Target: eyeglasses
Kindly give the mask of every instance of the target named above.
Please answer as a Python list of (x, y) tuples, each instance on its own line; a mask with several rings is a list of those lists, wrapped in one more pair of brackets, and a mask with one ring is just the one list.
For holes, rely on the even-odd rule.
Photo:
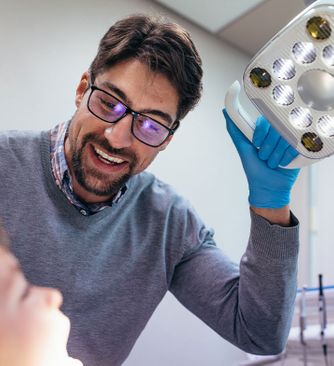
[(117, 98), (111, 94), (91, 84), (91, 91), (87, 103), (88, 110), (95, 116), (104, 121), (110, 123), (115, 123), (119, 121), (127, 115), (132, 114), (131, 132), (136, 139), (149, 146), (154, 147), (158, 147), (164, 143), (170, 135), (173, 135), (179, 125), (179, 121), (174, 122), (175, 127), (171, 129), (159, 122), (143, 114), (134, 111), (127, 106)]

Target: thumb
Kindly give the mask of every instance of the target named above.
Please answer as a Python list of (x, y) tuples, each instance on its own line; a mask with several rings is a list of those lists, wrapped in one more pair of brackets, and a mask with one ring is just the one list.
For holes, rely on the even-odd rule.
[(223, 112), (226, 122), (226, 127), (229, 134), (233, 142), (239, 153), (245, 152), (246, 151), (253, 150), (254, 148), (252, 144), (248, 139), (240, 130), (233, 121), (228, 114), (225, 108), (224, 107)]

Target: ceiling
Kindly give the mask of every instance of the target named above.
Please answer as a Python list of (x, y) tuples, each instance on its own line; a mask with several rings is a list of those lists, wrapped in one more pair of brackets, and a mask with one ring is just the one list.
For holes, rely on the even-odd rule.
[(208, 0), (204, 3), (203, 0), (153, 0), (156, 2), (198, 25), (207, 31), (216, 35), (220, 38), (249, 55), (252, 56), (283, 27), (296, 15), (305, 8), (306, 4), (314, 2), (310, 0)]

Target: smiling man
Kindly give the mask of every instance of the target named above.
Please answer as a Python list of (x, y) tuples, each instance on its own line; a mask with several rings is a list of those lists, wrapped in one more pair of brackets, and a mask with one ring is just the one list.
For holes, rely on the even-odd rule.
[(239, 266), (229, 260), (215, 244), (212, 230), (208, 229), (188, 202), (175, 192), (173, 188), (144, 170), (170, 142), (182, 120), (200, 99), (202, 74), (201, 59), (187, 32), (178, 25), (144, 15), (135, 15), (115, 23), (101, 40), (97, 54), (88, 71), (83, 73), (76, 92), (76, 112), (70, 121), (60, 123), (51, 130), (38, 133), (15, 131), (0, 133), (0, 215), (11, 238), (13, 252), (18, 257), (28, 281), (36, 285), (58, 288), (64, 296), (62, 310), (71, 320), (72, 326), (68, 344), (68, 353), (88, 366), (118, 366), (124, 362), (140, 334), (167, 291), (171, 291), (182, 304), (228, 341), (250, 353), (273, 354), (281, 351), (288, 335), (295, 297), (298, 247), (298, 222), (289, 209), (290, 192), (299, 171), (283, 169), (279, 165), (288, 164), (296, 155), (295, 151), (273, 130), (265, 119), (259, 117), (252, 144), (243, 136), (225, 112), (227, 128), (238, 151), (248, 180), (251, 226), (249, 241)]

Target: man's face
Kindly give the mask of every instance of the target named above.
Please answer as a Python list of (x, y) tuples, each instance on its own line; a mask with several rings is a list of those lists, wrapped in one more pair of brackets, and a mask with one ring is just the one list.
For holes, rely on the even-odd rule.
[[(131, 132), (132, 114), (127, 115), (115, 124), (105, 122), (94, 116), (87, 108), (87, 101), (90, 93), (88, 81), (88, 73), (84, 73), (77, 89), (76, 102), (77, 110), (71, 122), (68, 136), (65, 142), (65, 155), (72, 176), (74, 192), (85, 202), (102, 202), (112, 198), (130, 177), (141, 172), (146, 169), (160, 151), (166, 147), (171, 139), (171, 135), (161, 146), (155, 148), (145, 145), (134, 137)], [(113, 95), (136, 112), (142, 113), (171, 128), (176, 118), (179, 98), (176, 90), (164, 75), (151, 72), (146, 65), (134, 59), (130, 59), (119, 63), (95, 78), (94, 85)]]

